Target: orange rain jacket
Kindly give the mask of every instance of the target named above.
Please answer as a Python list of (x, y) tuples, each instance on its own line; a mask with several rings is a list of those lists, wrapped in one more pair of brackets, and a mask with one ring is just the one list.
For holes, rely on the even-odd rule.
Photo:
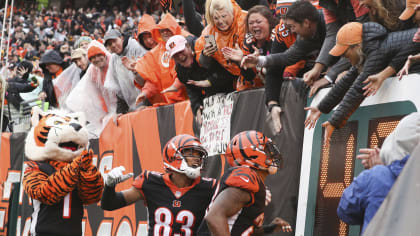
[(158, 45), (147, 53), (141, 58), (137, 62), (135, 69), (145, 81), (144, 87), (142, 87), (136, 83), (134, 84), (138, 87), (142, 89), (148, 99), (154, 106), (165, 105), (174, 103), (185, 100), (187, 96), (185, 87), (180, 88), (177, 92), (169, 92), (161, 95), (161, 91), (171, 86), (177, 77), (174, 60), (170, 58), (165, 46), (166, 42), (162, 40), (159, 29), (168, 29), (175, 35), (183, 34), (181, 28), (172, 15), (168, 13), (162, 19), (151, 31), (152, 36)]

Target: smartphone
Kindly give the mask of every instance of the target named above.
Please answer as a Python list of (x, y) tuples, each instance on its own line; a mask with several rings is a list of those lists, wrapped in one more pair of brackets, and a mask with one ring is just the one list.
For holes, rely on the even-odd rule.
[(209, 45), (213, 47), (214, 47), (218, 48), (217, 47), (216, 41), (214, 35), (206, 35), (204, 36), (205, 42), (206, 47), (208, 45)]

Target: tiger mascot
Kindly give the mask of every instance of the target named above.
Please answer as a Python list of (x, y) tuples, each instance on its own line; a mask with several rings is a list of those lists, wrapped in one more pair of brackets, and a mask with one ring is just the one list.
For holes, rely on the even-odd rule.
[(30, 161), (26, 162), (27, 166), (24, 173), (23, 184), (25, 191), (32, 199), (33, 207), (32, 220), (30, 229), (31, 235), (58, 235), (69, 236), (82, 235), (82, 220), (84, 212), (83, 205), (95, 203), (100, 200), (103, 188), (103, 179), (100, 173), (92, 163), (93, 151), (87, 151), (88, 142), (88, 132), (85, 127), (86, 123), (83, 113), (75, 113), (69, 114), (59, 110), (43, 113), (39, 107), (33, 107), (31, 119), (32, 127), (27, 136), (25, 146), (25, 155)]

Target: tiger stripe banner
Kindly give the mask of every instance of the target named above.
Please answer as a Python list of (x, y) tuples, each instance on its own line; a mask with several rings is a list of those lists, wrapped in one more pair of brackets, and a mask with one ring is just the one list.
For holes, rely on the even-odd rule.
[[(198, 130), (188, 101), (156, 108), (151, 107), (143, 110), (127, 114), (119, 117), (116, 123), (109, 122), (98, 139), (90, 140), (90, 147), (95, 151), (93, 162), (104, 175), (115, 167), (124, 166), (128, 172), (133, 172), (135, 177), (145, 170), (164, 172), (161, 151), (168, 140), (176, 135), (185, 133), (198, 136)], [(280, 134), (273, 134), (271, 120), (267, 118), (264, 90), (260, 89), (225, 95), (233, 97), (233, 105), (230, 112), (230, 138), (241, 131), (253, 129), (261, 131), (272, 138), (278, 144), (286, 161), (287, 167), (274, 176), (270, 176), (266, 181), (272, 192), (272, 203), (267, 207), (266, 221), (270, 222), (276, 216), (280, 216), (294, 224), (296, 216), (296, 202), (298, 190), (301, 150), (303, 131), (296, 128), (303, 125), (304, 116), (303, 107), (306, 101), (291, 83), (284, 83), (289, 89), (283, 94), (284, 100), (292, 110), (291, 115), (282, 116), (282, 122), (287, 125)], [(24, 141), (26, 133), (3, 133), (2, 138), (2, 149), (0, 161), (1, 200), (0, 205), (0, 235), (29, 235), (30, 218), (32, 211), (30, 200), (21, 187), (13, 190), (12, 183), (20, 183), (22, 177), (21, 172), (24, 158)], [(99, 203), (86, 206), (82, 224), (84, 236), (103, 235), (147, 235), (147, 211), (142, 200), (132, 205), (111, 212), (101, 210)], [(228, 167), (224, 155), (216, 154), (208, 158), (203, 174), (207, 177), (219, 178)], [(16, 210), (18, 217), (10, 217), (9, 211), (10, 197), (13, 191), (19, 191), (19, 206)], [(132, 180), (117, 184), (116, 191), (120, 191), (131, 187)]]

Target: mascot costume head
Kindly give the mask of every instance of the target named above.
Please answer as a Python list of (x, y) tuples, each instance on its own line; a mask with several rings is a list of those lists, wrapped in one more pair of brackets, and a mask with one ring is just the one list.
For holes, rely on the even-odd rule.
[(88, 139), (88, 132), (86, 128), (86, 120), (83, 113), (72, 113), (70, 114), (59, 110), (55, 110), (44, 112), (38, 107), (34, 107), (32, 110), (32, 114), (31, 119), (32, 127), (27, 136), (25, 146), (25, 153), (28, 158), (33, 161), (42, 161), (51, 160), (69, 162), (71, 161), (79, 155), (87, 148), (89, 140)]

